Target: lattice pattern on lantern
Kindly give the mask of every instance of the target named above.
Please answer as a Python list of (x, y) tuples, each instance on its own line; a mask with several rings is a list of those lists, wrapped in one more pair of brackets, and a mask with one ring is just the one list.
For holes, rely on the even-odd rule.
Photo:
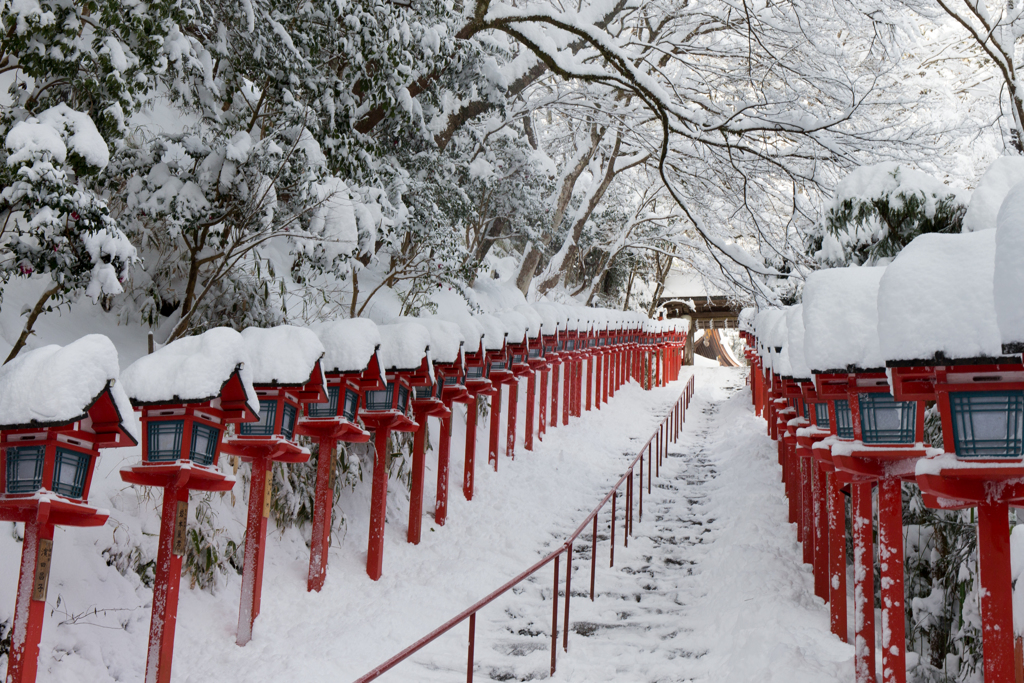
[(213, 464), (219, 439), (219, 430), (209, 426), (197, 423), (193, 423), (193, 430), (190, 453), (190, 459), (197, 464), (204, 466), (209, 466)]
[(491, 372), (496, 371), (504, 370), (506, 365), (505, 361), (499, 360), (490, 362), (490, 368)]
[(181, 446), (184, 424), (184, 420), (151, 421), (148, 426), (148, 462), (169, 462), (177, 460), (181, 457)]
[(260, 399), (260, 418), (258, 422), (248, 423), (241, 423), (239, 432), (243, 435), (269, 436), (274, 434), (275, 421), (277, 408), (277, 401), (272, 399)]
[(281, 433), (284, 438), (291, 440), (293, 435), (297, 413), (296, 407), (292, 404), (286, 403), (283, 408)]
[(810, 420), (810, 416), (809, 411), (810, 407), (806, 400), (803, 404), (803, 415), (804, 419), (809, 421)]
[(312, 418), (328, 418), (337, 416), (337, 407), (338, 405), (340, 386), (330, 386), (327, 388), (328, 398), (328, 403), (311, 403), (308, 407), (308, 415)]
[(820, 402), (815, 404), (815, 424), (821, 429), (830, 429), (830, 418), (827, 403)]
[(55, 465), (52, 490), (61, 495), (71, 498), (82, 498), (84, 488), (87, 475), (90, 455), (66, 448), (58, 447), (56, 451)]
[(480, 365), (474, 365), (468, 367), (466, 377), (469, 379), (480, 379), (484, 377), (484, 367)]
[(859, 396), (861, 421), (862, 441), (866, 444), (897, 444), (914, 443), (917, 403), (912, 401), (896, 401), (889, 393), (866, 393)]
[(1024, 429), (1024, 391), (999, 391), (995, 392), (951, 392), (949, 396), (956, 454), (960, 457), (973, 458), (1018, 458), (1022, 456), (1022, 433)]
[[(359, 393), (351, 389), (346, 389), (342, 415), (345, 419), (351, 422), (355, 420), (355, 416), (359, 400)], [(337, 400), (335, 397), (335, 404)]]
[[(391, 410), (394, 396), (395, 382), (388, 382), (386, 390), (372, 390), (366, 392), (365, 405), (366, 409), (372, 411), (378, 411)], [(403, 385), (398, 386), (398, 404), (396, 409), (402, 413), (406, 412), (409, 390)]]
[(6, 472), (7, 493), (34, 493), (42, 487), (42, 481), (45, 450), (43, 446), (6, 447), (7, 474)]
[(836, 425), (836, 434), (839, 438), (846, 439), (853, 439), (854, 435), (851, 412), (850, 408), (849, 401), (845, 399), (835, 399)]

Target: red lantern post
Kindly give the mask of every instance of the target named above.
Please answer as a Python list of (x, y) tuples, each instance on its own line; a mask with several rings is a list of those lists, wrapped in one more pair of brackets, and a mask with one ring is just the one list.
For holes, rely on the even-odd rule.
[(109, 513), (87, 504), (93, 474), (100, 449), (133, 445), (139, 442), (138, 426), (118, 376), (117, 352), (107, 337), (90, 334), (62, 348), (54, 345), (24, 352), (0, 369), (0, 470), (0, 520), (24, 523), (24, 538), (6, 679), (7, 683), (32, 683), (36, 678), (39, 650), (56, 526), (102, 526)]
[(163, 499), (146, 672), (146, 683), (166, 683), (170, 681), (182, 559), (185, 553), (189, 498), (189, 491), (229, 491), (236, 481), (217, 467), (224, 432), (229, 424), (259, 421), (259, 400), (253, 388), (243, 341), (239, 333), (227, 328), (216, 328), (194, 337), (182, 338), (135, 362), (121, 376), (132, 403), (142, 410), (142, 464), (121, 469), (120, 477), (129, 484), (163, 488)]

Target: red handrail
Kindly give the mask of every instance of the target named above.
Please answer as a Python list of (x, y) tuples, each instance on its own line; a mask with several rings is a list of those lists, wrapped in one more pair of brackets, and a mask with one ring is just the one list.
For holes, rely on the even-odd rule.
[[(643, 470), (643, 458), (646, 453), (648, 460), (648, 494), (650, 490), (652, 460), (657, 468), (667, 451), (668, 440), (676, 441), (695, 387), (692, 375), (679, 398), (657, 429), (640, 449), (621, 477), (575, 531), (554, 551), (457, 615), (356, 680), (355, 683), (366, 683), (379, 677), (464, 621), (469, 619), (467, 682), (473, 682), (476, 612), (527, 579), (549, 564), (554, 563), (554, 580), (551, 643), (551, 674), (555, 674), (557, 650), (559, 593), (558, 589), (560, 556), (567, 554), (564, 618), (563, 650), (567, 651), (573, 543), (589, 525), (593, 525), (590, 596), (593, 602), (596, 570), (597, 522), (599, 513), (610, 500), (614, 501), (619, 488), (628, 480), (624, 524), (624, 543), (628, 545), (628, 537), (632, 532), (633, 502), (632, 481), (639, 462), (641, 490), (639, 510), (642, 520)], [(614, 545), (615, 511), (612, 507), (610, 547), (610, 566), (614, 566)]]

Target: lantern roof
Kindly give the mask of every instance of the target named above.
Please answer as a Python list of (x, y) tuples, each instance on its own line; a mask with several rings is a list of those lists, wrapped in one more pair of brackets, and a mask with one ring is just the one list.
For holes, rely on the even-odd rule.
[(430, 349), (431, 335), (425, 326), (408, 319), (404, 321), (376, 327), (380, 334), (381, 343), (379, 354), (382, 368), (388, 371), (395, 370), (416, 370), (420, 368)]
[[(283, 385), (298, 386), (307, 384), (317, 367), (317, 363), (325, 354), (324, 346), (316, 333), (309, 329), (288, 325), (282, 325), (270, 328), (247, 327), (241, 334), (249, 362), (253, 383), (260, 385)], [(326, 386), (321, 370), (320, 384)]]
[(505, 310), (494, 314), (503, 324), (507, 333), (506, 341), (510, 344), (521, 344), (526, 340), (529, 323), (526, 317), (520, 313), (514, 310)]
[(790, 376), (798, 380), (811, 380), (812, 372), (807, 365), (804, 350), (804, 342), (805, 332), (803, 320), (803, 308), (802, 303), (786, 308), (786, 317), (787, 341), (784, 348), (790, 367)]
[(999, 211), (995, 239), (995, 253), (993, 275), (993, 293), (994, 305), (1003, 351), (1009, 353), (1018, 353), (1024, 350), (1024, 310), (1021, 305), (1021, 295), (1024, 290), (1024, 182), (1011, 188)]
[(878, 289), (885, 267), (853, 267), (818, 270), (807, 278), (803, 294), (803, 319), (805, 330), (805, 358), (810, 369), (816, 374), (853, 368), (864, 370), (882, 368), (886, 364), (879, 345), (878, 330)]
[[(115, 423), (118, 429), (137, 443), (140, 439), (139, 424), (123, 384), (118, 380), (119, 368), (116, 348), (106, 336), (91, 333), (65, 346), (49, 345), (23, 352), (0, 368), (0, 429), (62, 426), (91, 416), (95, 422)], [(91, 415), (102, 404), (106, 404), (113, 420)]]
[(325, 349), (325, 353), (322, 365), (326, 373), (344, 373), (361, 372), (367, 368), (381, 342), (381, 337), (376, 324), (371, 320), (364, 318), (348, 318), (316, 324), (311, 327), (316, 333)]
[(993, 279), (996, 239), (995, 230), (985, 230), (980, 232), (956, 234), (929, 233), (918, 236), (897, 255), (881, 279), (877, 298), (878, 316), (878, 334), (882, 355), (886, 361), (929, 365), (945, 359), (997, 358), (1002, 352), (993, 293)]
[(431, 360), (436, 363), (454, 363), (459, 360), (464, 341), (464, 335), (461, 326), (456, 323), (447, 321), (434, 317), (425, 318), (399, 318), (398, 321), (412, 321), (427, 329), (430, 337), (429, 347)]
[[(230, 399), (243, 402), (255, 415), (259, 415), (259, 401), (252, 384), (251, 363), (241, 334), (231, 328), (217, 327), (198, 335), (178, 339), (133, 363), (120, 375), (126, 391), (134, 405), (203, 402), (222, 398), (225, 390), (238, 393)], [(237, 385), (232, 382), (237, 378)]]
[(527, 337), (531, 339), (535, 339), (540, 336), (543, 323), (543, 318), (540, 314), (534, 307), (527, 305), (519, 305), (514, 310), (525, 318), (527, 322)]

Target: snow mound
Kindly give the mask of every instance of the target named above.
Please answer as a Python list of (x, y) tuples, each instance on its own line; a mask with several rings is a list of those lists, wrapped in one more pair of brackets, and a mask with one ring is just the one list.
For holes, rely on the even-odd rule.
[(287, 325), (283, 325), (271, 328), (261, 328), (251, 327), (243, 330), (241, 334), (249, 359), (254, 384), (270, 384), (299, 385), (304, 384), (309, 380), (318, 360), (324, 356), (325, 351), (324, 346), (317, 335), (310, 329)]
[(540, 316), (542, 323), (542, 335), (555, 335), (560, 322), (560, 312), (556, 305), (544, 302), (539, 302), (532, 305), (533, 310)]
[(121, 378), (128, 396), (137, 404), (147, 404), (169, 402), (194, 402), (210, 400), (219, 397), (224, 385), (237, 369), (247, 397), (247, 403), (254, 413), (259, 414), (259, 401), (253, 388), (251, 365), (241, 333), (229, 328), (221, 327), (211, 329), (202, 334), (179, 339), (136, 361), (123, 372)]
[(534, 308), (528, 305), (519, 305), (514, 310), (525, 318), (527, 322), (527, 337), (531, 339), (535, 339), (540, 335), (543, 324), (543, 318)]
[(804, 350), (804, 342), (805, 332), (803, 320), (803, 306), (801, 304), (792, 306), (786, 309), (786, 318), (787, 340), (785, 345), (792, 377), (799, 380), (811, 380), (812, 373), (806, 362)]
[(513, 310), (497, 312), (496, 316), (503, 324), (507, 332), (506, 342), (510, 344), (521, 344), (526, 340), (529, 323), (525, 316), (518, 312)]
[(879, 284), (885, 267), (854, 267), (819, 270), (808, 277), (803, 294), (803, 318), (805, 329), (804, 353), (808, 367), (815, 372), (847, 369), (851, 365), (861, 369), (873, 369), (884, 367), (884, 359), (879, 346), (877, 301)]
[(993, 296), (993, 263), (995, 248), (995, 231), (985, 230), (966, 234), (925, 234), (917, 237), (899, 253), (881, 277), (877, 299), (879, 344), (886, 361), (931, 360), (937, 352), (951, 358), (995, 357), (1002, 354)]
[(493, 351), (500, 350), (504, 347), (506, 330), (503, 322), (498, 318), (492, 315), (486, 314), (481, 314), (474, 317), (480, 325), (484, 333), (483, 346), (486, 351)]
[(0, 429), (10, 429), (22, 426), (64, 424), (83, 418), (92, 404), (108, 387), (120, 415), (122, 428), (138, 442), (140, 438), (140, 427), (122, 383), (118, 381), (119, 369), (117, 350), (107, 336), (92, 334), (83, 337), (65, 346), (49, 345), (22, 353), (0, 368)]
[(419, 368), (427, 354), (431, 339), (431, 335), (427, 328), (417, 322), (408, 321), (378, 326), (381, 342), (379, 353), (382, 368), (386, 370), (414, 370)]
[[(1024, 305), (1020, 302), (1024, 288), (1024, 180), (1011, 189), (998, 213), (993, 274), (993, 289), (994, 307), (1002, 344), (1020, 346), (1024, 341)], [(1019, 159), (1023, 165), (1024, 159)]]
[(1015, 155), (997, 158), (982, 177), (977, 188), (974, 192), (962, 223), (962, 232), (973, 232), (995, 228), (1000, 208), (1011, 189), (1017, 184), (1024, 180), (1024, 158)]
[(325, 372), (334, 373), (360, 372), (367, 368), (376, 349), (381, 343), (381, 337), (376, 324), (371, 320), (364, 318), (351, 318), (316, 324), (311, 327), (318, 336), (325, 349), (323, 368)]
[(426, 328), (430, 336), (429, 344), (431, 360), (436, 363), (455, 363), (459, 357), (459, 352), (463, 345), (464, 337), (462, 329), (458, 324), (432, 317), (426, 318), (410, 318), (402, 317), (395, 322), (410, 322)]

